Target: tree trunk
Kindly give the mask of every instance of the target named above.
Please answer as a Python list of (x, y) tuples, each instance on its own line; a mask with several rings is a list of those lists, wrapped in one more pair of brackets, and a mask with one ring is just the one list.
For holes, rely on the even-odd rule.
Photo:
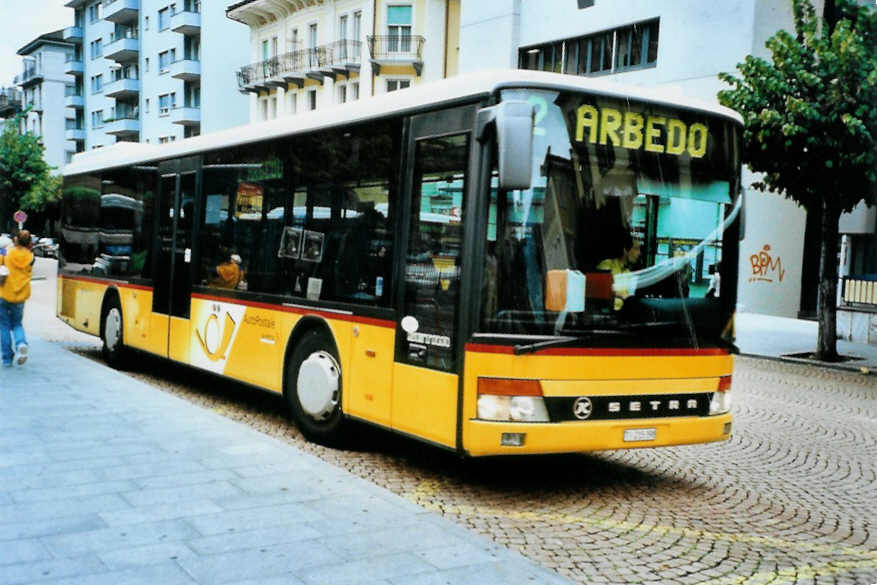
[(818, 305), (818, 335), (817, 348), (815, 356), (818, 360), (830, 362), (840, 361), (837, 351), (836, 303), (838, 268), (838, 226), (840, 211), (823, 199), (822, 203), (821, 232), (821, 248), (819, 270)]

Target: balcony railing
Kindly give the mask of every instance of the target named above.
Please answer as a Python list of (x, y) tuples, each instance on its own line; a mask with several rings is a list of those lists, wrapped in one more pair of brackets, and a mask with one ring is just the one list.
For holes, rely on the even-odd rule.
[(200, 60), (193, 58), (183, 58), (170, 63), (168, 67), (171, 77), (188, 81), (194, 81), (200, 79), (201, 75), (201, 65)]
[(132, 21), (136, 21), (138, 17), (140, 5), (140, 0), (103, 0), (102, 6), (103, 16), (105, 20), (116, 23), (122, 23)]
[(129, 61), (137, 58), (139, 53), (140, 45), (138, 35), (134, 33), (116, 37), (114, 34), (108, 43), (104, 48), (104, 57), (119, 62)]
[(171, 15), (170, 23), (170, 27), (172, 31), (185, 35), (196, 35), (200, 33), (201, 27), (201, 23), (200, 4), (197, 10), (190, 10), (186, 9), (178, 10)]
[(302, 86), (305, 78), (310, 78), (321, 81), (326, 77), (334, 78), (339, 73), (349, 74), (350, 70), (358, 70), (361, 59), (361, 42), (344, 40), (315, 48), (292, 51), (266, 60), (242, 67), (237, 73), (239, 89), (242, 93), (264, 91), (271, 87), (284, 87), (290, 83)]
[(423, 36), (417, 35), (387, 35), (383, 36), (368, 36), (370, 57), (373, 67), (380, 75), (380, 67), (388, 65), (411, 65), (420, 76), (423, 64), (422, 52), (425, 40)]
[(42, 81), (43, 77), (42, 67), (31, 66), (25, 68), (23, 72), (18, 76), (16, 78), (18, 85), (28, 85)]

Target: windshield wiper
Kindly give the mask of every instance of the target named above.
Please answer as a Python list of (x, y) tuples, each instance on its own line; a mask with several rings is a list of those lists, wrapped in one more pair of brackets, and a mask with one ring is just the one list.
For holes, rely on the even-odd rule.
[(582, 344), (591, 342), (595, 336), (602, 335), (624, 335), (625, 333), (620, 331), (604, 330), (592, 330), (588, 335), (582, 336), (568, 336), (558, 337), (538, 342), (527, 344), (514, 345), (514, 354), (517, 355), (532, 353), (542, 349), (557, 347), (573, 344)]

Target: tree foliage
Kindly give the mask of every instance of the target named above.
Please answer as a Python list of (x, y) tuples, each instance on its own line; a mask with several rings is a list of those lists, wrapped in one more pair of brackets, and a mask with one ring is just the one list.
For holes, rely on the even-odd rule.
[(863, 200), (874, 203), (877, 180), (877, 13), (872, 6), (859, 6), (850, 0), (827, 0), (825, 18), (817, 16), (810, 0), (792, 0), (796, 34), (781, 29), (765, 43), (772, 56), (771, 61), (749, 55), (738, 66), (739, 77), (726, 72), (718, 76), (732, 88), (718, 92), (719, 102), (738, 111), (744, 119), (744, 162), (754, 171), (762, 174), (761, 180), (753, 184), (755, 188), (783, 194), (822, 218), (819, 303), (820, 313), (820, 337), (816, 355), (822, 359), (836, 359), (834, 298), (837, 273), (837, 224), (841, 212), (849, 211)]
[(20, 134), (18, 130), (21, 118), (21, 114), (12, 121), (7, 122), (0, 137), (0, 192), (6, 199), (7, 208), (13, 207), (17, 208), (25, 196), (48, 175), (49, 167), (43, 158), (44, 148), (38, 137), (30, 133)]
[(49, 206), (60, 201), (62, 190), (62, 177), (59, 175), (51, 175), (47, 173), (41, 178), (36, 183), (26, 194), (22, 196), (19, 202), (20, 208), (28, 212), (41, 213), (45, 212)]

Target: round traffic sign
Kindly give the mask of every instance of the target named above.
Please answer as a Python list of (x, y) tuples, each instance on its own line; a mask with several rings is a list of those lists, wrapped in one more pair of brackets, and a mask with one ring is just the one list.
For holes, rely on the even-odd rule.
[(27, 215), (24, 211), (20, 210), (18, 210), (14, 213), (13, 217), (14, 221), (15, 221), (19, 223), (24, 223), (27, 219)]

